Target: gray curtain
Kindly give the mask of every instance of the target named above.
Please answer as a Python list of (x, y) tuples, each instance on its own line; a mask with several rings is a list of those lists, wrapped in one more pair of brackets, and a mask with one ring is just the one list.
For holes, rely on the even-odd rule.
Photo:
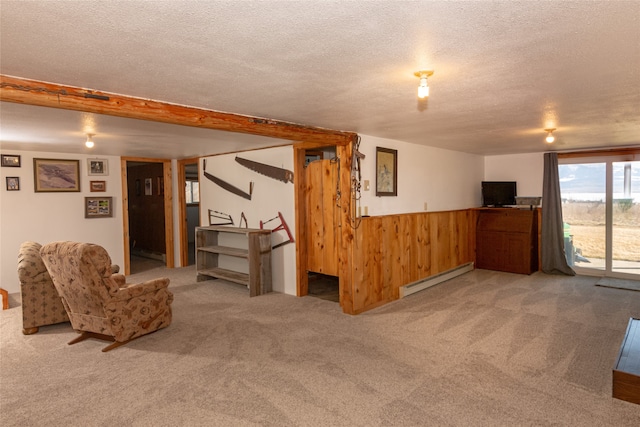
[(575, 271), (568, 265), (564, 251), (564, 235), (558, 167), (558, 162), (557, 153), (544, 153), (544, 169), (542, 202), (542, 231), (541, 241), (542, 271), (548, 274), (556, 274), (575, 275)]

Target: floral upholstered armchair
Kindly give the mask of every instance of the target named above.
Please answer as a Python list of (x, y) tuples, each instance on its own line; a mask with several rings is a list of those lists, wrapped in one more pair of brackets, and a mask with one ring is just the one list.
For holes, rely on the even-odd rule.
[(40, 253), (41, 245), (35, 242), (28, 241), (21, 244), (18, 255), (18, 263), (17, 270), (21, 288), (21, 300), (23, 319), (23, 334), (27, 335), (38, 332), (40, 326), (50, 325), (69, 321), (66, 311), (46, 267), (42, 261)]
[(110, 268), (111, 260), (105, 249), (95, 244), (71, 242), (55, 242), (42, 246), (40, 253), (66, 309), (73, 328), (82, 334), (68, 344), (73, 344), (91, 337), (115, 341), (101, 351), (108, 351), (141, 336), (169, 326), (172, 319), (171, 303), (174, 295), (168, 290), (169, 278), (160, 278), (137, 284), (125, 284), (125, 278), (121, 275), (112, 275)]

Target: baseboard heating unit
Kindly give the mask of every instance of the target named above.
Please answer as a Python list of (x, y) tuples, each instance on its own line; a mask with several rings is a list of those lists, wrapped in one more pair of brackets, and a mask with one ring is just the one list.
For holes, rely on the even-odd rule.
[(402, 298), (412, 294), (423, 290), (471, 271), (474, 269), (474, 262), (470, 262), (427, 278), (421, 281), (411, 283), (399, 288), (400, 298)]

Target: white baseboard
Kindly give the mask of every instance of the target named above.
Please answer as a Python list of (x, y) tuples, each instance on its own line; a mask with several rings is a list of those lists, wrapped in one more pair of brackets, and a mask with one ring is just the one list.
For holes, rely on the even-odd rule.
[(426, 279), (408, 284), (399, 288), (400, 298), (404, 297), (423, 290), (466, 273), (474, 269), (474, 262), (470, 262), (427, 278)]

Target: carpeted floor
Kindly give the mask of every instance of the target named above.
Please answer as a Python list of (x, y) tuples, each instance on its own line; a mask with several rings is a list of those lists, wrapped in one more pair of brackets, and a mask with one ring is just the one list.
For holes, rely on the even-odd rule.
[(640, 317), (640, 293), (594, 286), (598, 278), (550, 276), (539, 273), (529, 276), (478, 270), (358, 316), (344, 315), (337, 303), (309, 297), (300, 298), (274, 293), (250, 299), (245, 288), (217, 281), (195, 282), (195, 270), (191, 267), (180, 269), (154, 269), (130, 277), (130, 282), (167, 274), (172, 280), (174, 318), (171, 326), (108, 353), (101, 353), (104, 342), (88, 340), (69, 347), (66, 343), (76, 336), (67, 323), (43, 328), (32, 336), (21, 335), (21, 312), (19, 306), (0, 313), (0, 423), (4, 426), (64, 425), (69, 426), (234, 426), (257, 425), (290, 426), (484, 426), (640, 426), (640, 406), (611, 398), (611, 371), (630, 317)]

